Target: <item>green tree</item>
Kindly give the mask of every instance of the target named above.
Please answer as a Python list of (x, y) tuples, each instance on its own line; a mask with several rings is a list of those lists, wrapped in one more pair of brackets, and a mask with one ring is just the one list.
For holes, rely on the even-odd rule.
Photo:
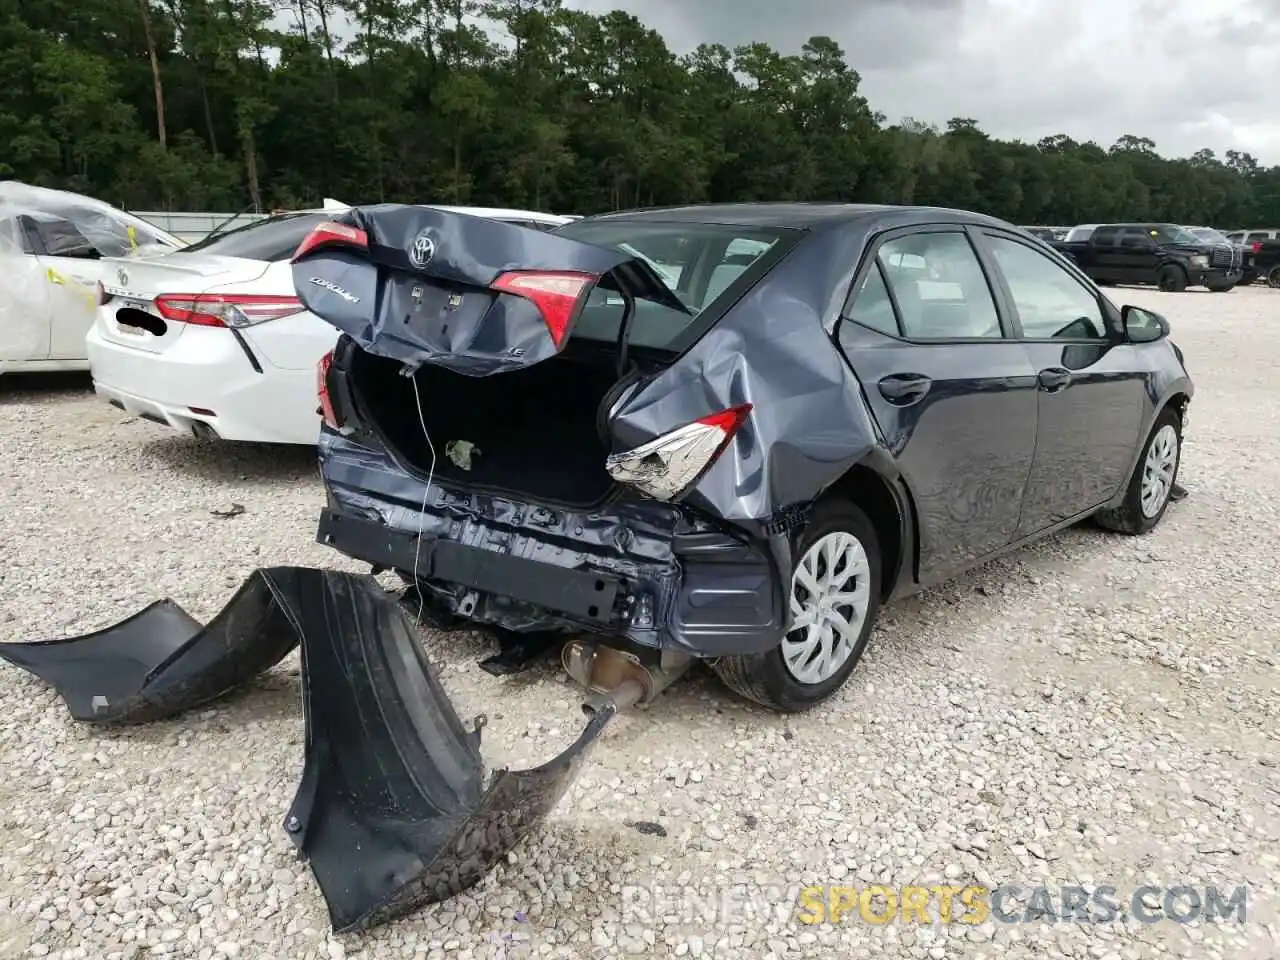
[(1058, 134), (1028, 144), (989, 137), (976, 118), (953, 118), (940, 128), (910, 120), (889, 123), (862, 94), (860, 74), (831, 37), (812, 37), (794, 54), (757, 42), (733, 49), (707, 44), (680, 58), (639, 18), (619, 11), (598, 15), (567, 9), (560, 0), (0, 0), (0, 176), (73, 189), (133, 207), (252, 209), (317, 203), (327, 195), (353, 202), (455, 202), (587, 213), (627, 206), (715, 201), (810, 200), (932, 204), (970, 208), (1022, 223), (1073, 223), (1137, 217), (1232, 227), (1280, 225), (1280, 171), (1237, 149), (1168, 159), (1149, 136), (1127, 134), (1108, 147)]

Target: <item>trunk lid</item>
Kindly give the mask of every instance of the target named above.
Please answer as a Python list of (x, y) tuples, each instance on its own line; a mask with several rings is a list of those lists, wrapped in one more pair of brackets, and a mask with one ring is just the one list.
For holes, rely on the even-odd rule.
[[(103, 259), (103, 287), (108, 299), (99, 309), (97, 321), (100, 332), (105, 339), (124, 346), (149, 352), (160, 353), (172, 346), (187, 327), (186, 323), (164, 319), (155, 305), (155, 298), (164, 294), (199, 294), (219, 291), (228, 286), (258, 280), (271, 265), (264, 261), (200, 253), (171, 252), (163, 255)], [(131, 317), (139, 321), (138, 312), (151, 317), (156, 322), (149, 326), (124, 321)]]
[(388, 204), (354, 209), (315, 230), (293, 258), (293, 280), (303, 306), (350, 337), (366, 352), (400, 361), (414, 368), (430, 363), (470, 376), (483, 376), (528, 367), (554, 356), (564, 347), (591, 291), (599, 287), (636, 299), (650, 300), (685, 313), (690, 312), (648, 261), (629, 252), (560, 237), (555, 234), (465, 214), (415, 206)]

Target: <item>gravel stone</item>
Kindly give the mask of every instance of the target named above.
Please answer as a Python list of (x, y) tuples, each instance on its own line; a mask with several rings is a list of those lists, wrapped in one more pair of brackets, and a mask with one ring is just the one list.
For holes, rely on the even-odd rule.
[[(1280, 931), (1275, 909), (1280, 863), (1280, 605), (1274, 579), (1280, 552), (1280, 292), (1257, 287), (1222, 295), (1114, 289), (1115, 300), (1150, 306), (1168, 316), (1198, 384), (1181, 476), (1191, 493), (1151, 536), (1129, 539), (1082, 525), (887, 609), (861, 667), (837, 699), (803, 716), (781, 717), (736, 700), (699, 668), (650, 706), (619, 717), (547, 824), (472, 891), (360, 937), (331, 937), (323, 900), (280, 825), (302, 769), (303, 730), (296, 654), (245, 692), (179, 720), (111, 733), (75, 725), (52, 692), (17, 669), (0, 669), (0, 956), (137, 958), (605, 957), (629, 953), (686, 957), (1137, 958), (1173, 956), (1244, 959), (1274, 957)], [(100, 629), (167, 595), (204, 620), (214, 615), (253, 568), (284, 563), (366, 569), (312, 542), (323, 495), (311, 450), (204, 444), (148, 422), (129, 420), (93, 396), (84, 377), (3, 377), (0, 389), (0, 640), (42, 640)], [(797, 891), (810, 884), (964, 885), (1019, 884), (1011, 910), (1034, 908), (1031, 886), (1117, 887), (1121, 902), (1140, 885), (1249, 886), (1249, 922), (952, 924), (863, 923), (856, 907), (839, 923), (806, 925), (796, 918)], [(484, 752), (490, 767), (530, 767), (560, 752), (581, 726), (576, 694), (553, 665), (506, 683), (475, 667), (492, 646), (481, 633), (423, 634), (460, 716), (488, 713)], [(1151, 913), (1166, 912), (1163, 897), (1147, 897)]]

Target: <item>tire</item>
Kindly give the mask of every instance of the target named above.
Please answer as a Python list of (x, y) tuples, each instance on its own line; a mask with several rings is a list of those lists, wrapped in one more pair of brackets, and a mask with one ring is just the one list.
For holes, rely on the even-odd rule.
[[(1170, 502), (1170, 494), (1177, 482), (1178, 471), (1181, 464), (1182, 423), (1180, 414), (1173, 407), (1166, 407), (1156, 418), (1128, 484), (1124, 500), (1119, 507), (1098, 512), (1094, 518), (1098, 525), (1108, 530), (1129, 535), (1141, 535), (1149, 532), (1159, 524)], [(1144, 477), (1153, 445), (1162, 434), (1167, 438), (1166, 428), (1172, 429), (1173, 447), (1173, 464), (1158, 508), (1152, 512), (1143, 509), (1143, 495)]]
[[(861, 545), (865, 560), (865, 573), (854, 581), (854, 590), (860, 593), (865, 590), (866, 599), (861, 627), (838, 668), (824, 676), (808, 681), (799, 678), (788, 663), (784, 652), (796, 653), (794, 642), (804, 637), (804, 628), (793, 628), (778, 647), (760, 654), (724, 656), (712, 662), (712, 667), (725, 685), (744, 698), (785, 713), (797, 713), (813, 707), (829, 698), (845, 684), (863, 655), (879, 610), (882, 578), (882, 560), (874, 527), (863, 511), (852, 504), (834, 500), (821, 503), (797, 542), (795, 568), (790, 579), (788, 598), (793, 601), (797, 591), (805, 592), (796, 575), (812, 547), (834, 534), (850, 535)], [(836, 568), (848, 570), (847, 563)]]
[(1280, 288), (1280, 265), (1270, 269), (1266, 276), (1267, 285), (1272, 288)]
[(1180, 266), (1169, 264), (1160, 268), (1157, 272), (1157, 285), (1160, 290), (1166, 292), (1181, 292), (1185, 290), (1188, 284), (1188, 275)]

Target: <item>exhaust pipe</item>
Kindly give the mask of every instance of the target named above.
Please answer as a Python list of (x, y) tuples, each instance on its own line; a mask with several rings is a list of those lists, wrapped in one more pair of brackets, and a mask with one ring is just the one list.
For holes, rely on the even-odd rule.
[(191, 422), (191, 427), (192, 433), (195, 439), (205, 441), (216, 441), (220, 439), (219, 435), (215, 429), (206, 422), (197, 420)]
[(598, 641), (579, 638), (566, 643), (562, 651), (562, 663), (569, 676), (586, 688), (593, 697), (609, 702), (617, 711), (639, 704), (647, 704), (688, 669), (693, 660), (691, 656), (665, 651), (656, 655), (656, 662), (647, 664), (636, 654), (609, 646)]

